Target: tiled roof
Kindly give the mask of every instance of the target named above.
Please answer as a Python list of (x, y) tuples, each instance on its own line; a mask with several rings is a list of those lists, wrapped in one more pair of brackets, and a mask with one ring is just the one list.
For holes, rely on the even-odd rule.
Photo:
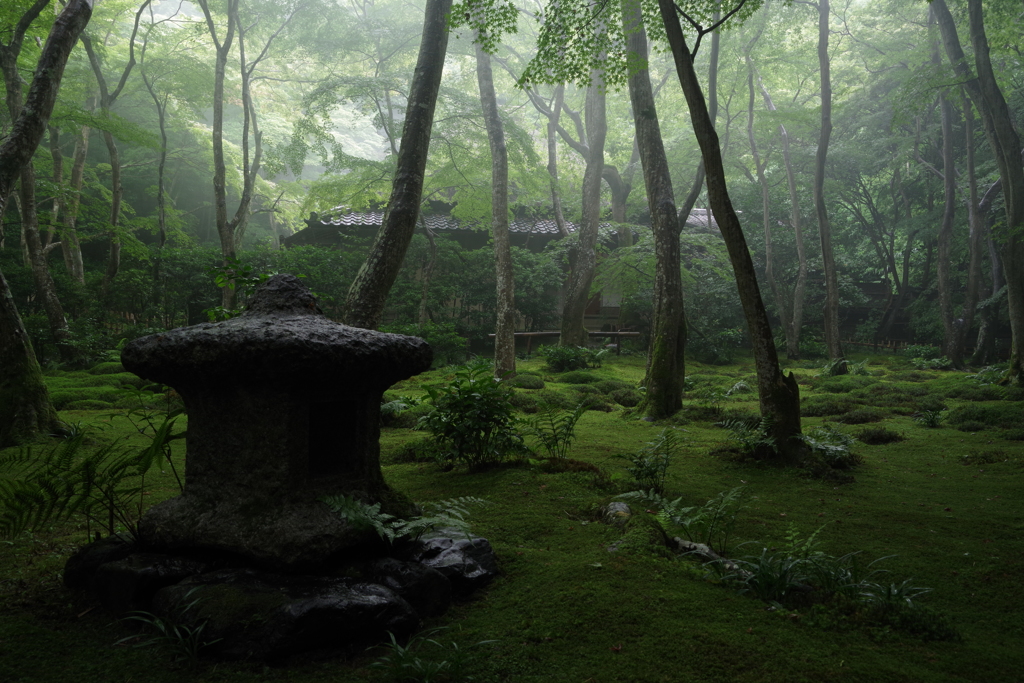
[[(346, 226), (379, 226), (383, 223), (384, 211), (357, 212), (344, 212), (344, 209), (334, 209), (331, 213), (320, 218), (321, 225)], [(485, 223), (461, 221), (449, 215), (437, 214), (420, 214), (420, 223), (435, 232), (467, 230), (480, 230), (489, 227)], [(511, 233), (559, 235), (559, 230), (556, 221), (549, 219), (515, 219), (510, 222), (509, 229)], [(577, 227), (574, 223), (566, 222), (567, 228), (570, 232), (575, 232)]]
[[(337, 207), (318, 219), (321, 225), (345, 226), (379, 226), (383, 223), (384, 211), (350, 212), (342, 207)], [(489, 225), (482, 222), (461, 221), (447, 214), (420, 214), (420, 223), (435, 232), (467, 231), (488, 229)], [(509, 224), (510, 233), (527, 234), (559, 235), (557, 223), (551, 219), (513, 219)], [(717, 224), (710, 210), (697, 208), (692, 210), (686, 222), (687, 227), (717, 230)], [(598, 225), (601, 230), (614, 231), (618, 229), (617, 224), (603, 222)], [(577, 232), (578, 226), (574, 223), (567, 221), (566, 226), (570, 233)]]

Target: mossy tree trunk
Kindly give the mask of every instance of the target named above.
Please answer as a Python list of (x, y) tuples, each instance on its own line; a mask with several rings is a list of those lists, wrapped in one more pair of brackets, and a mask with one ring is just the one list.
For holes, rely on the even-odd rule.
[[(642, 68), (629, 75), (629, 94), (633, 111), (637, 146), (650, 208), (655, 245), (655, 264), (654, 309), (651, 352), (649, 356), (645, 383), (646, 393), (640, 408), (648, 417), (659, 419), (670, 416), (681, 408), (685, 376), (685, 352), (686, 330), (681, 276), (680, 243), (681, 222), (677, 214), (672, 183), (664, 147), (648, 69)], [(639, 2), (635, 0), (622, 0), (623, 29), (627, 36), (627, 50), (642, 63), (646, 63), (648, 52), (647, 39)]]
[(497, 310), (495, 333), (494, 360), (495, 376), (499, 378), (514, 375), (516, 369), (515, 346), (515, 299), (514, 276), (509, 235), (508, 200), (508, 155), (503, 126), (499, 112), (494, 87), (490, 55), (486, 53), (478, 41), (475, 47), (478, 85), (492, 160), (492, 235), (495, 259)]
[(396, 278), (416, 227), (432, 126), (448, 41), (448, 16), (453, 0), (427, 0), (423, 32), (417, 62), (411, 86), (391, 194), (380, 229), (361, 268), (351, 286), (344, 305), (344, 323), (372, 330), (379, 326), (389, 292)]
[(793, 375), (785, 376), (781, 370), (766, 310), (760, 294), (755, 271), (740, 223), (728, 193), (718, 136), (713, 125), (693, 64), (693, 58), (686, 43), (673, 0), (659, 0), (659, 6), (682, 89), (686, 99), (696, 137), (700, 146), (707, 176), (708, 194), (712, 210), (727, 246), (737, 283), (738, 292), (747, 322), (756, 367), (761, 414), (770, 424), (770, 436), (774, 437), (781, 461), (793, 462), (801, 457), (804, 447), (799, 438), (801, 433), (799, 388)]
[[(23, 107), (0, 151), (0, 222), (15, 182), (29, 163), (44, 134), (54, 106), (67, 60), (74, 45), (92, 14), (92, 0), (69, 0), (54, 24), (38, 62), (35, 74)], [(57, 419), (46, 390), (37, 361), (5, 279), (0, 271), (0, 401), (0, 448), (30, 438), (55, 426)], [(28, 12), (18, 24), (14, 37), (19, 44), (32, 20), (47, 3), (37, 3), (33, 8), (36, 14), (27, 20)]]
[(572, 261), (572, 268), (566, 290), (562, 315), (559, 344), (565, 346), (587, 346), (589, 339), (588, 332), (584, 324), (585, 311), (590, 298), (590, 290), (596, 267), (596, 246), (601, 207), (600, 203), (604, 162), (604, 148), (607, 131), (605, 97), (600, 73), (595, 72), (586, 96), (585, 113), (585, 122), (588, 141), (588, 153), (583, 181), (582, 200), (582, 218)]

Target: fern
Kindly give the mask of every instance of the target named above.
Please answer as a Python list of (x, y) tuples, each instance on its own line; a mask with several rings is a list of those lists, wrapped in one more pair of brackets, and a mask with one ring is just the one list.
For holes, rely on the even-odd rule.
[(659, 509), (656, 516), (663, 526), (674, 525), (681, 528), (690, 542), (701, 543), (724, 555), (739, 511), (745, 507), (741, 504), (744, 487), (737, 487), (729, 491), (720, 493), (702, 506), (684, 506), (682, 496), (671, 501), (654, 490), (628, 492), (617, 497), (622, 499), (641, 501), (650, 504)]
[(13, 473), (9, 478), (0, 479), (0, 535), (12, 537), (28, 529), (38, 528), (80, 514), (85, 517), (90, 526), (95, 523), (111, 535), (122, 526), (133, 538), (137, 538), (137, 523), (143, 511), (142, 496), (145, 475), (155, 459), (145, 450), (136, 453), (122, 450), (116, 442), (102, 446), (89, 453), (83, 453), (84, 433), (62, 442), (40, 458), (29, 448), (0, 460), (0, 470)]
[(536, 438), (551, 458), (562, 459), (566, 458), (575, 438), (575, 426), (586, 410), (585, 403), (580, 403), (570, 412), (547, 409), (528, 422), (527, 434)]
[(426, 504), (422, 506), (429, 514), (402, 519), (381, 510), (381, 503), (367, 504), (355, 498), (342, 494), (322, 497), (320, 500), (329, 506), (334, 513), (357, 528), (374, 531), (383, 540), (392, 545), (397, 541), (416, 540), (425, 533), (441, 527), (454, 528), (469, 537), (469, 524), (466, 520), (469, 514), (469, 507), (473, 505), (486, 505), (489, 501), (473, 497), (461, 497)]

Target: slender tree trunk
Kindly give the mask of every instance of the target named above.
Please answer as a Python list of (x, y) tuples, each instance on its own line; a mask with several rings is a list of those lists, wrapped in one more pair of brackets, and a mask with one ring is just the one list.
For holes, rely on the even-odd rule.
[(103, 282), (104, 292), (110, 286), (120, 269), (121, 240), (119, 228), (123, 195), (123, 187), (121, 183), (121, 168), (119, 158), (119, 152), (113, 136), (109, 131), (103, 131), (103, 138), (107, 148), (111, 169), (111, 208), (108, 228), (110, 237), (110, 243), (106, 270)]
[(429, 321), (428, 306), (428, 298), (430, 285), (436, 262), (437, 251), (435, 237), (433, 233), (428, 227), (424, 226), (424, 232), (427, 238), (429, 245), (429, 257), (422, 274), (420, 302), (417, 319), (418, 323), (418, 327), (422, 330)]
[[(51, 115), (67, 60), (74, 45), (92, 13), (92, 0), (69, 0), (55, 22), (41, 54), (25, 105), (14, 123), (10, 134), (0, 147), (0, 223), (15, 182), (39, 145)], [(57, 417), (50, 401), (36, 358), (12, 297), (7, 281), (0, 271), (0, 370), (0, 447), (6, 447), (56, 427)], [(16, 60), (24, 32), (46, 3), (38, 1), (32, 9), (36, 13), (25, 22), (28, 12), (19, 23), (9, 47), (17, 41), (18, 49), (13, 53)]]
[(565, 346), (587, 346), (589, 339), (588, 332), (584, 324), (585, 310), (590, 298), (590, 290), (596, 266), (595, 252), (600, 218), (602, 178), (604, 167), (604, 147), (607, 130), (605, 99), (600, 74), (594, 73), (586, 95), (585, 119), (589, 150), (583, 181), (583, 195), (582, 218), (575, 250), (575, 256), (566, 291), (562, 317), (559, 344)]
[(951, 286), (951, 246), (954, 220), (956, 211), (956, 174), (954, 166), (953, 135), (953, 108), (944, 92), (939, 97), (941, 116), (943, 172), (944, 206), (941, 224), (937, 239), (937, 284), (939, 299), (940, 316), (943, 328), (943, 353), (953, 361), (955, 367), (962, 368), (962, 358), (954, 360), (950, 355), (953, 351), (954, 339), (953, 308)]
[(497, 311), (495, 332), (494, 363), (495, 376), (499, 378), (514, 375), (516, 367), (515, 348), (515, 302), (514, 277), (509, 236), (508, 201), (508, 156), (503, 127), (495, 94), (490, 57), (477, 42), (475, 46), (478, 84), (483, 113), (492, 159), (492, 237), (495, 258)]
[(990, 59), (981, 0), (967, 0), (970, 36), (975, 58), (976, 77), (971, 71), (961, 46), (954, 21), (944, 0), (933, 0), (931, 7), (938, 21), (946, 52), (950, 62), (982, 116), (987, 138), (995, 154), (1002, 183), (1006, 221), (996, 238), (1000, 244), (1007, 289), (1008, 311), (1012, 335), (1010, 362), (1004, 380), (1014, 384), (1024, 384), (1024, 259), (1024, 165), (1021, 161), (1021, 142), (1013, 124), (1013, 118), (995, 76)]
[(954, 330), (953, 343), (949, 356), (956, 367), (965, 367), (964, 359), (967, 335), (973, 324), (979, 297), (983, 243), (985, 232), (985, 216), (982, 212), (979, 198), (975, 160), (973, 127), (974, 123), (969, 101), (966, 97), (964, 102), (966, 135), (968, 184), (969, 188), (968, 206), (969, 248), (969, 261), (966, 294), (960, 317), (954, 319)]
[(65, 315), (46, 261), (46, 252), (43, 247), (38, 229), (38, 218), (36, 210), (35, 175), (33, 164), (29, 163), (23, 168), (19, 188), (21, 199), (19, 203), (22, 227), (36, 293), (47, 319), (51, 337), (58, 350), (62, 363), (69, 363), (73, 361), (73, 349), (68, 343), (70, 333)]
[(344, 322), (352, 326), (373, 329), (379, 326), (389, 291), (397, 276), (417, 222), (432, 124), (448, 40), (447, 18), (453, 0), (428, 0), (426, 4), (424, 26), (418, 59), (411, 87), (391, 195), (381, 227), (364, 263), (351, 286), (345, 303)]
[[(843, 356), (839, 333), (839, 303), (838, 280), (832, 244), (831, 227), (824, 195), (825, 169), (829, 143), (832, 129), (831, 113), (832, 109), (832, 93), (830, 73), (830, 61), (828, 52), (830, 0), (818, 0), (818, 54), (820, 79), (821, 117), (819, 142), (815, 159), (814, 202), (818, 223), (826, 290), (826, 298), (824, 308), (824, 329), (829, 358), (834, 361), (841, 360)], [(835, 374), (846, 374), (845, 363), (839, 363), (835, 368)]]
[(552, 207), (555, 221), (560, 234), (564, 238), (570, 235), (562, 208), (560, 187), (558, 178), (557, 149), (557, 131), (564, 99), (564, 84), (560, 84), (555, 87), (551, 108), (553, 114), (548, 118), (546, 143), (547, 141), (548, 160), (547, 169), (551, 179)]
[(61, 216), (62, 226), (61, 245), (65, 266), (71, 278), (80, 285), (85, 286), (84, 266), (80, 242), (77, 232), (77, 220), (80, 207), (81, 191), (89, 142), (90, 128), (82, 125), (77, 136), (73, 153), (68, 197)]
[[(800, 358), (799, 346), (806, 294), (807, 266), (806, 249), (803, 238), (800, 206), (793, 164), (791, 159), (790, 140), (786, 127), (780, 123), (779, 129), (790, 200), (790, 224), (793, 230), (798, 263), (798, 270), (790, 304), (786, 307), (789, 317), (783, 321), (786, 338), (787, 357), (792, 361)], [(759, 85), (767, 110), (775, 112), (776, 108), (767, 89), (759, 79)]]
[[(681, 222), (678, 217), (670, 174), (648, 69), (635, 70), (629, 77), (629, 91), (633, 114), (636, 138), (651, 215), (655, 246), (654, 314), (651, 333), (652, 341), (645, 381), (646, 393), (640, 409), (646, 416), (655, 419), (666, 418), (681, 409), (684, 390), (686, 329), (681, 274), (680, 243)], [(647, 39), (639, 3), (635, 0), (622, 0), (623, 28), (627, 36), (629, 53), (645, 64), (648, 56)]]
[(673, 0), (659, 0), (659, 6), (680, 81), (707, 172), (709, 200), (726, 244), (734, 270), (740, 299), (748, 325), (758, 379), (759, 400), (762, 416), (768, 421), (770, 434), (774, 437), (782, 461), (792, 462), (801, 458), (804, 450), (801, 440), (799, 389), (794, 375), (785, 376), (780, 369), (771, 329), (758, 286), (756, 275), (739, 220), (731, 203), (725, 181), (725, 173), (717, 134), (711, 120), (693, 65), (693, 60), (681, 29)]

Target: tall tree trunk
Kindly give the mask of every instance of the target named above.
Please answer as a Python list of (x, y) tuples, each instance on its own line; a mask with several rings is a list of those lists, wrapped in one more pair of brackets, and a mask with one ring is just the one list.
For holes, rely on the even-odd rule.
[(582, 196), (582, 218), (575, 247), (575, 255), (565, 295), (559, 342), (562, 346), (587, 346), (589, 338), (588, 332), (584, 324), (585, 311), (590, 298), (590, 290), (596, 266), (596, 257), (595, 253), (601, 208), (600, 204), (604, 161), (604, 147), (607, 130), (605, 98), (601, 76), (595, 72), (586, 94), (585, 115), (586, 132), (589, 144), (589, 152), (584, 173)]
[(428, 306), (428, 298), (430, 285), (432, 277), (436, 264), (437, 248), (434, 234), (428, 227), (424, 226), (424, 232), (427, 238), (429, 245), (429, 256), (427, 262), (422, 272), (420, 302), (418, 310), (417, 323), (421, 331), (429, 321)]
[(785, 376), (780, 369), (771, 329), (758, 286), (756, 275), (739, 220), (731, 203), (725, 181), (725, 174), (718, 138), (693, 66), (693, 59), (685, 42), (673, 0), (659, 0), (660, 11), (696, 136), (701, 149), (707, 176), (709, 200), (728, 250), (736, 279), (740, 299), (748, 325), (757, 374), (761, 413), (770, 426), (770, 435), (775, 439), (780, 459), (790, 462), (800, 459), (804, 451), (801, 439), (799, 389), (794, 375)]
[(84, 172), (89, 142), (90, 130), (89, 126), (82, 126), (77, 135), (73, 153), (70, 180), (67, 190), (68, 198), (61, 215), (62, 228), (61, 241), (62, 254), (69, 276), (80, 285), (85, 286), (84, 265), (80, 242), (77, 232), (77, 219), (79, 213)]
[[(839, 333), (839, 303), (838, 280), (832, 244), (831, 227), (824, 195), (825, 169), (832, 126), (831, 116), (832, 106), (832, 93), (830, 71), (830, 60), (828, 52), (830, 0), (818, 0), (818, 44), (817, 48), (819, 64), (821, 106), (820, 133), (815, 160), (814, 190), (813, 195), (818, 224), (826, 289), (826, 296), (824, 308), (824, 329), (829, 358), (833, 361), (841, 360), (843, 355)], [(838, 363), (835, 367), (834, 374), (846, 374), (845, 363)]]
[(514, 277), (509, 236), (508, 201), (508, 156), (503, 127), (498, 108), (494, 87), (490, 56), (478, 42), (475, 47), (478, 85), (492, 160), (492, 237), (495, 259), (497, 308), (494, 353), (494, 371), (497, 378), (514, 375), (516, 367), (515, 346), (515, 302)]
[[(121, 183), (121, 168), (117, 146), (111, 131), (103, 130), (103, 138), (107, 148), (111, 171), (111, 209), (108, 229), (110, 241), (107, 266), (103, 282), (104, 292), (108, 289), (119, 272), (122, 240), (119, 227), (123, 194), (123, 187)], [(136, 12), (132, 32), (128, 41), (129, 57), (113, 90), (109, 90), (100, 60), (88, 35), (83, 35), (82, 41), (85, 48), (100, 91), (99, 104), (103, 117), (109, 117), (111, 110), (122, 91), (132, 70), (136, 64), (134, 46), (141, 18), (152, 0), (145, 0)]]
[(973, 127), (974, 123), (969, 98), (964, 100), (966, 136), (968, 184), (969, 188), (968, 204), (969, 252), (968, 278), (965, 299), (960, 316), (954, 320), (954, 330), (953, 343), (948, 356), (956, 367), (965, 367), (964, 360), (967, 334), (973, 325), (979, 296), (980, 287), (983, 240), (985, 233), (985, 216), (982, 212), (979, 198), (975, 160)]
[(943, 327), (943, 353), (953, 361), (955, 367), (962, 370), (962, 358), (954, 360), (950, 355), (953, 351), (954, 339), (953, 308), (951, 286), (952, 235), (956, 209), (956, 172), (954, 166), (953, 135), (953, 107), (944, 93), (940, 93), (939, 98), (941, 117), (944, 201), (943, 215), (937, 240), (937, 284), (941, 322)]
[[(671, 178), (662, 138), (648, 68), (642, 68), (629, 75), (629, 89), (637, 143), (651, 215), (655, 246), (654, 314), (651, 333), (652, 341), (645, 381), (646, 393), (640, 408), (649, 418), (659, 419), (670, 416), (681, 408), (684, 390), (686, 329), (681, 274), (680, 243), (681, 223), (677, 214)], [(642, 63), (646, 63), (648, 52), (647, 39), (639, 3), (634, 0), (622, 0), (623, 28), (627, 36), (627, 51)]]
[[(239, 0), (227, 0), (227, 26), (224, 31), (223, 39), (219, 39), (208, 0), (198, 0), (206, 21), (207, 28), (215, 47), (214, 82), (212, 97), (212, 125), (211, 134), (214, 169), (213, 178), (215, 223), (225, 266), (236, 257), (235, 238), (228, 221), (227, 207), (226, 166), (223, 143), (224, 107), (224, 92), (227, 66), (227, 62), (234, 39)], [(222, 307), (229, 310), (235, 307), (235, 289), (233, 284), (222, 288)]]
[(19, 187), (22, 230), (26, 245), (36, 294), (46, 316), (51, 337), (58, 350), (62, 363), (71, 363), (74, 359), (73, 349), (68, 343), (70, 333), (65, 315), (46, 261), (46, 252), (43, 247), (38, 230), (38, 219), (36, 210), (35, 175), (33, 164), (31, 162), (23, 168)]
[(557, 132), (564, 99), (564, 84), (560, 84), (555, 87), (551, 108), (552, 116), (548, 117), (546, 136), (548, 159), (547, 169), (551, 180), (552, 207), (555, 222), (562, 237), (566, 237), (570, 235), (563, 212), (561, 200), (561, 192), (558, 178), (557, 151)]
[[(92, 0), (69, 0), (56, 20), (41, 54), (24, 107), (12, 127), (11, 133), (0, 147), (0, 223), (14, 184), (38, 147), (51, 115), (67, 60), (74, 45), (92, 13)], [(32, 347), (12, 297), (7, 281), (0, 271), (0, 371), (0, 447), (5, 447), (33, 437), (56, 426), (57, 420)], [(13, 52), (16, 60), (24, 33), (46, 3), (38, 1), (31, 9), (36, 13), (26, 21), (27, 13), (19, 24), (8, 47), (17, 42), (18, 50)]]
[[(789, 317), (783, 321), (786, 340), (787, 357), (792, 361), (800, 358), (799, 346), (806, 294), (807, 266), (806, 249), (803, 238), (801, 213), (794, 168), (791, 157), (789, 134), (785, 125), (780, 123), (778, 128), (782, 146), (783, 158), (787, 176), (787, 184), (790, 200), (790, 224), (793, 230), (798, 263), (798, 270), (791, 301), (786, 307)], [(767, 89), (759, 78), (759, 86), (767, 109), (773, 113), (777, 110)]]
[(389, 291), (397, 276), (417, 222), (433, 119), (448, 40), (447, 16), (453, 0), (428, 0), (426, 4), (423, 34), (409, 97), (392, 190), (381, 228), (378, 233), (364, 263), (351, 286), (345, 301), (343, 319), (346, 324), (374, 330), (379, 326)]
[(995, 237), (1001, 244), (1001, 256), (1005, 273), (1010, 324), (1012, 336), (1010, 362), (1004, 380), (1017, 385), (1024, 384), (1024, 272), (1024, 165), (1021, 161), (1021, 142), (1013, 124), (1013, 118), (995, 76), (990, 59), (981, 0), (968, 0), (968, 15), (971, 43), (974, 51), (976, 76), (971, 71), (961, 46), (954, 21), (944, 0), (933, 0), (931, 7), (937, 17), (946, 52), (950, 62), (982, 116), (987, 138), (995, 154), (1002, 183), (1006, 219), (1004, 227)]

